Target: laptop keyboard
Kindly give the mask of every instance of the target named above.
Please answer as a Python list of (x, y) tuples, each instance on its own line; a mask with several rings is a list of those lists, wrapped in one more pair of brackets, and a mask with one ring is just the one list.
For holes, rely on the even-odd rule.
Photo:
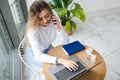
[(76, 62), (79, 66), (77, 71), (71, 71), (66, 68), (65, 68), (54, 74), (57, 79), (58, 80), (65, 80), (69, 78), (69, 77), (74, 75), (80, 71), (84, 70), (86, 68), (78, 61)]

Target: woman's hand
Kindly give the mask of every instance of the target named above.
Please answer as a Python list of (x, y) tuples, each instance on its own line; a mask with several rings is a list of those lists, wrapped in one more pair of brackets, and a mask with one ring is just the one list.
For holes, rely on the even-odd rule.
[(58, 58), (58, 63), (59, 63), (63, 65), (68, 69), (71, 71), (73, 71), (74, 69), (74, 71), (78, 70), (79, 65), (73, 61), (68, 59)]
[(57, 31), (60, 31), (60, 23), (57, 17), (57, 15), (56, 17), (53, 13), (52, 16), (52, 21)]

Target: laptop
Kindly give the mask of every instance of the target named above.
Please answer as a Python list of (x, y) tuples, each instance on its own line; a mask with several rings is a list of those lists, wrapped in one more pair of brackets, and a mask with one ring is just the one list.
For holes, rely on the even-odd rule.
[(90, 69), (75, 55), (71, 55), (68, 59), (75, 61), (79, 66), (77, 71), (70, 71), (62, 65), (61, 64), (55, 65), (52, 66), (48, 68), (49, 72), (50, 72), (54, 79), (55, 80), (73, 80), (85, 73)]

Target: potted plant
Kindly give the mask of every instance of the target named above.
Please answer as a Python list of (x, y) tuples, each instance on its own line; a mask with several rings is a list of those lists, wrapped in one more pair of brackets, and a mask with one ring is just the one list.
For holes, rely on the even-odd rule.
[(50, 7), (56, 11), (61, 20), (62, 25), (64, 26), (66, 27), (64, 27), (68, 34), (70, 35), (73, 33), (71, 32), (73, 28), (76, 29), (76, 25), (75, 21), (72, 20), (73, 17), (77, 17), (79, 19), (84, 22), (86, 19), (85, 13), (84, 12), (80, 5), (81, 4), (75, 3), (72, 4), (73, 0), (53, 0), (48, 3)]

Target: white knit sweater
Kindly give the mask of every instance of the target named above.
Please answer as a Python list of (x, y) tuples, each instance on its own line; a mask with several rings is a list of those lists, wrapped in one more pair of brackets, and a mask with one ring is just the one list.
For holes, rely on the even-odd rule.
[[(40, 26), (39, 28), (35, 29), (33, 29), (29, 30), (28, 35), (28, 39), (31, 47), (33, 51), (33, 53), (36, 59), (41, 62), (54, 63), (55, 63), (56, 57), (52, 56), (42, 53), (42, 51), (48, 48), (49, 46), (55, 39), (57, 37), (60, 39), (61, 43), (65, 44), (69, 42), (68, 36), (63, 29), (60, 23), (60, 26), (61, 28), (59, 32), (57, 32), (55, 28), (53, 22), (52, 24), (52, 20), (49, 25), (46, 27)], [(54, 10), (53, 13), (57, 16), (58, 18), (58, 16)], [(59, 20), (60, 22), (60, 19)]]

